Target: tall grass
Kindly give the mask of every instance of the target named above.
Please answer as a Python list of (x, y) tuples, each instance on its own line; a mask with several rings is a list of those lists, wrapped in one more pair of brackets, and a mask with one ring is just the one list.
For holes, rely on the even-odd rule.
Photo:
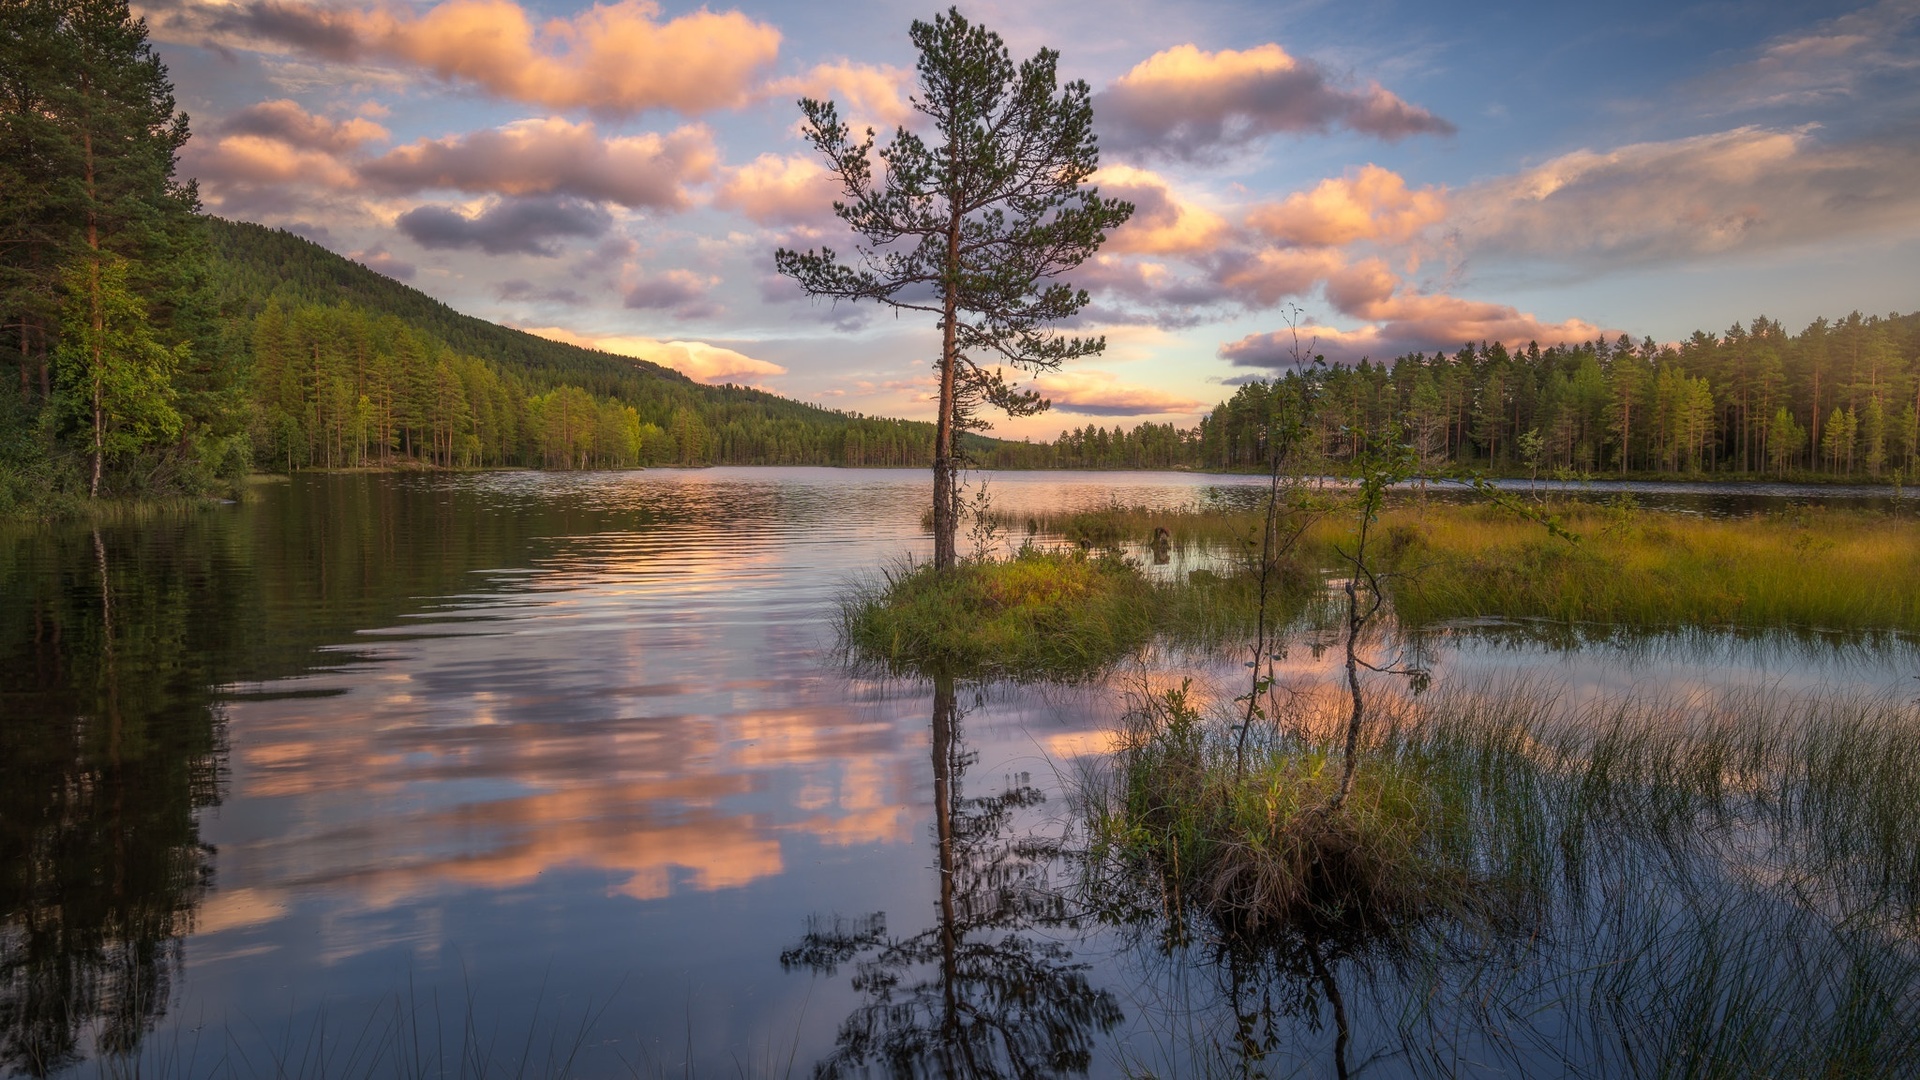
[(1586, 506), (1564, 514), (1564, 525), (1584, 538), (1575, 545), (1544, 534), (1538, 527), (1479, 508), (1429, 508), (1426, 513), (1402, 509), (1392, 521), (1412, 533), (1398, 563), (1405, 570), (1392, 595), (1400, 619), (1412, 624), (1479, 616), (1529, 617), (1647, 627), (1694, 626), (1777, 627), (1920, 632), (1920, 521), (1887, 515), (1811, 511), (1721, 519), (1641, 512), (1621, 514)]
[[(1407, 500), (1383, 513), (1380, 524), (1390, 558), (1390, 592), (1397, 618), (1405, 627), (1480, 617), (1531, 618), (1649, 628), (1697, 626), (1753, 628), (1772, 627), (1920, 633), (1920, 522), (1909, 516), (1808, 507), (1738, 518), (1716, 518), (1571, 502), (1544, 505), (1564, 529), (1580, 538), (1573, 543), (1495, 506)], [(1166, 511), (1117, 506), (1100, 511), (1030, 517), (1024, 522), (1042, 534), (1146, 543), (1155, 528), (1166, 528), (1176, 545), (1216, 550), (1228, 559), (1260, 532), (1260, 513), (1206, 508)], [(1308, 567), (1335, 568), (1335, 546), (1347, 540), (1352, 523), (1336, 512), (1321, 518), (1304, 536), (1298, 555)]]
[[(1266, 1019), (1277, 1030), (1313, 1021), (1316, 980), (1296, 961), (1301, 948), (1325, 949), (1373, 1000), (1369, 1035), (1398, 1045), (1416, 1074), (1455, 1075), (1490, 1068), (1580, 1076), (1910, 1076), (1920, 1068), (1920, 704), (1888, 698), (1731, 693), (1691, 705), (1621, 697), (1568, 708), (1549, 695), (1508, 688), (1416, 698), (1380, 693), (1370, 707), (1387, 720), (1367, 743), (1351, 833), (1370, 846), (1392, 885), (1436, 887), (1412, 905), (1390, 889), (1370, 922), (1331, 922), (1286, 897), (1323, 890), (1271, 841), (1292, 820), (1311, 820), (1315, 762), (1324, 761), (1334, 718), (1296, 715), (1262, 740), (1256, 764), (1235, 770), (1225, 714), (1204, 724), (1163, 697), (1137, 701), (1127, 750), (1081, 791), (1092, 843), (1084, 885), (1112, 911), (1153, 912), (1166, 923), (1224, 930), (1234, 956), (1259, 955), (1295, 975), (1297, 1016)], [(1263, 932), (1249, 935), (1243, 894), (1221, 889), (1263, 851), (1268, 873), (1295, 875), (1294, 889), (1276, 888)], [(1266, 1074), (1289, 1068), (1278, 1038), (1243, 1040)], [(1171, 1051), (1224, 1075), (1221, 1043)], [(1236, 994), (1247, 978), (1221, 979)]]

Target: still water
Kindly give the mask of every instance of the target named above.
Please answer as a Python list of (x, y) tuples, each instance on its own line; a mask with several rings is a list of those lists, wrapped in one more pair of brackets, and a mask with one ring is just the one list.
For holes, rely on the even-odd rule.
[[(1099, 1076), (1178, 1067), (1189, 1044), (1218, 1039), (1221, 1015), (1193, 1005), (1245, 974), (1171, 959), (1140, 931), (1099, 925), (1073, 896), (1071, 791), (1083, 765), (1105, 753), (1122, 697), (1114, 687), (952, 687), (859, 678), (836, 662), (831, 613), (848, 582), (931, 550), (920, 524), (928, 483), (920, 471), (710, 470), (559, 475), (309, 476), (260, 486), (248, 503), (130, 527), (44, 531), (0, 540), (0, 1069), (38, 1075), (139, 1069), (151, 1075), (440, 1075), (562, 1071), (584, 1076), (890, 1074)], [(1868, 646), (1709, 637), (1554, 648), (1511, 629), (1450, 634), (1433, 646), (1437, 681), (1523, 680), (1568, 696), (1745, 687), (1898, 693), (1920, 670), (1910, 643)], [(1012, 511), (1239, 499), (1260, 479), (1165, 473), (997, 475), (993, 502)], [(1641, 501), (1723, 512), (1797, 498), (1877, 498), (1815, 489), (1746, 495), (1642, 490)], [(1326, 1022), (1291, 1027), (1286, 1070), (1333, 1075)], [(988, 1032), (989, 1061), (942, 1043), (955, 1015)], [(1395, 1075), (1408, 1064), (1383, 1035), (1369, 1074)], [(1311, 681), (1325, 664), (1302, 653), (1289, 674)]]

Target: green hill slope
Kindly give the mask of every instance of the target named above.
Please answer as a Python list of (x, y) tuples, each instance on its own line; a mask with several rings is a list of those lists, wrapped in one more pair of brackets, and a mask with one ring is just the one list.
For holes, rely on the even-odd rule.
[[(930, 461), (932, 424), (849, 415), (747, 387), (703, 385), (660, 365), (549, 340), (463, 314), (422, 293), (284, 230), (209, 217), (212, 279), (230, 348), (243, 355), (261, 420), (255, 432), (256, 453), (263, 461), (284, 460), (294, 465), (366, 460), (365, 445), (329, 453), (340, 437), (335, 429), (363, 423), (345, 415), (367, 382), (351, 355), (361, 337), (390, 365), (394, 397), (432, 376), (411, 370), (450, 358), (468, 401), (449, 418), (415, 416), (383, 423), (403, 453), (443, 461), (618, 464), (639, 461), (740, 464), (916, 465)], [(447, 431), (444, 450), (420, 454), (415, 445), (440, 446), (436, 426), (479, 428), (487, 379), (469, 374), (476, 362), (513, 385), (495, 395), (509, 408), (516, 394), (539, 397), (570, 388), (632, 409), (639, 423), (660, 429), (651, 446), (631, 454), (561, 451), (539, 444), (539, 432), (513, 430), (493, 439), (479, 430)], [(339, 370), (315, 375), (290, 356), (296, 337), (316, 357), (310, 366)], [(329, 410), (327, 380), (337, 381), (349, 404)], [(392, 344), (397, 326), (429, 347)], [(367, 406), (378, 412), (386, 383), (377, 380)], [(483, 448), (463, 454), (460, 441), (472, 434)]]

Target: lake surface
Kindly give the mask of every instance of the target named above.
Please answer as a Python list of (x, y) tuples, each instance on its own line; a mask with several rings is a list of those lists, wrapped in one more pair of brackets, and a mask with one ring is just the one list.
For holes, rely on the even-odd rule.
[[(931, 552), (920, 523), (930, 484), (920, 470), (719, 469), (622, 473), (308, 476), (259, 486), (248, 503), (130, 527), (52, 530), (0, 539), (0, 915), (0, 1069), (90, 1075), (136, 1057), (150, 1075), (424, 1075), (552, 1071), (557, 1061), (586, 1076), (861, 1074), (1110, 1076), (1146, 1067), (1179, 1071), (1194, 1045), (1229, 1038), (1219, 1003), (1259, 978), (1091, 917), (1072, 888), (1073, 784), (1108, 748), (1125, 687), (932, 686), (851, 675), (834, 655), (833, 606), (849, 582)], [(1913, 644), (1702, 635), (1561, 648), (1505, 627), (1451, 632), (1430, 642), (1437, 684), (1523, 683), (1565, 695), (1910, 691), (1920, 667)], [(1243, 500), (1263, 479), (1171, 473), (1011, 473), (990, 481), (996, 506), (1016, 510)], [(1812, 488), (1743, 492), (1627, 484), (1643, 504), (1724, 512), (1812, 499), (1885, 502), (1888, 492)], [(1315, 1006), (1294, 1010), (1276, 1071), (1331, 1076), (1334, 1034)], [(1359, 1017), (1354, 1051), (1370, 1076), (1432, 1071), (1393, 1046), (1393, 1017)], [(967, 1058), (940, 1038), (956, 1014), (997, 1024), (995, 1060)], [(1144, 671), (1228, 681), (1238, 664), (1162, 655)], [(1285, 671), (1304, 686), (1327, 677), (1332, 661), (1300, 650)]]

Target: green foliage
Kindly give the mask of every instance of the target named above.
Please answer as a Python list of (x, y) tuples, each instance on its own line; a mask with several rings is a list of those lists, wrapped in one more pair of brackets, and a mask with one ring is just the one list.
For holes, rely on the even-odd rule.
[(878, 583), (849, 595), (842, 603), (842, 636), (856, 657), (876, 662), (890, 671), (961, 678), (1076, 679), (1091, 677), (1147, 642), (1154, 631), (1156, 600), (1152, 587), (1137, 567), (1116, 556), (1039, 550), (1028, 546), (1008, 560), (965, 559), (943, 573), (929, 564), (889, 573)]
[(18, 409), (0, 415), (15, 463), (36, 479), (30, 487), (8, 481), (5, 514), (44, 515), (77, 494), (132, 493), (161, 496), (216, 490), (245, 466), (233, 376), (211, 337), (197, 194), (173, 177), (177, 156), (189, 133), (166, 73), (124, 0), (0, 0), (0, 211), (0, 350), (18, 365)]
[(99, 475), (101, 458), (120, 458), (171, 442), (179, 435), (184, 422), (176, 406), (175, 374), (187, 351), (183, 345), (169, 350), (154, 339), (145, 304), (129, 290), (127, 260), (110, 255), (77, 263), (66, 273), (61, 338), (56, 354), (58, 416), (62, 426), (81, 430), (95, 457), (95, 477)]

